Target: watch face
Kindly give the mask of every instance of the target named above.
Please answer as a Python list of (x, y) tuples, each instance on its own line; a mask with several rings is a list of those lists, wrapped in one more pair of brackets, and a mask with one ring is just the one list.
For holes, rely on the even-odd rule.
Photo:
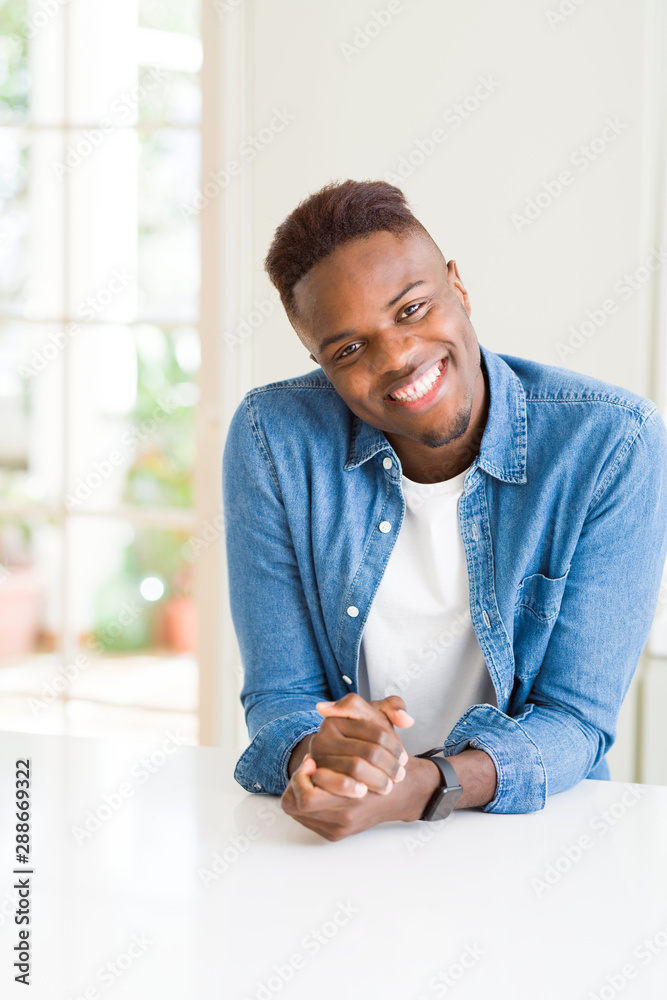
[(435, 808), (431, 810), (426, 818), (431, 821), (435, 821), (447, 818), (455, 807), (462, 793), (462, 788), (458, 786), (452, 789), (440, 788), (437, 790), (440, 796), (439, 800), (435, 803)]

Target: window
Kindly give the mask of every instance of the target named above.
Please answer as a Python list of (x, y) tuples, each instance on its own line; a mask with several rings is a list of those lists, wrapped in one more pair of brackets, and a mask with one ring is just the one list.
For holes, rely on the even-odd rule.
[(3, 200), (0, 245), (0, 728), (84, 735), (159, 735), (172, 726), (195, 741), (198, 737), (195, 576), (195, 468), (200, 359), (200, 218), (182, 207), (199, 183), (201, 164), (201, 4), (196, 0), (124, 0), (43, 4), (9, 0), (0, 9), (0, 164)]

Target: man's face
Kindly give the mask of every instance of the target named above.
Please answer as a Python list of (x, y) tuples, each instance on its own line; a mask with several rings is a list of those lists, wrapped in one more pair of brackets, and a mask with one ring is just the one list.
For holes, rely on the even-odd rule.
[(480, 381), (480, 357), (478, 341), (469, 319), (468, 297), (453, 260), (446, 264), (435, 245), (424, 235), (397, 236), (389, 232), (379, 232), (344, 245), (313, 268), (296, 285), (294, 291), (298, 317), (295, 324), (299, 336), (353, 413), (391, 438), (409, 439), (433, 449), (463, 436), (469, 425), (475, 387)]

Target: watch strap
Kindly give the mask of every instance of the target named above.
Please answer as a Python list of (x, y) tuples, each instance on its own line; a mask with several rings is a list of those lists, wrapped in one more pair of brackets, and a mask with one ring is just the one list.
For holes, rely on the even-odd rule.
[(438, 755), (443, 751), (445, 747), (438, 747), (414, 756), (430, 759), (438, 766), (441, 774), (441, 781), (428, 802), (420, 819), (425, 820), (430, 820), (444, 796), (448, 796), (448, 793), (452, 792), (452, 811), (462, 792), (457, 773), (450, 761), (446, 757)]

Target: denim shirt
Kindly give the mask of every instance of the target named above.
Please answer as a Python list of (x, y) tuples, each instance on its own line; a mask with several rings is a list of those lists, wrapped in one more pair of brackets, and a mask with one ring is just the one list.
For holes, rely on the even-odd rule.
[[(618, 713), (650, 632), (667, 549), (667, 430), (653, 402), (624, 388), (559, 367), (492, 352), (479, 345), (491, 400), (480, 449), (466, 474), (457, 514), (468, 567), (470, 616), (496, 691), (497, 707), (480, 703), (467, 709), (444, 742), (446, 756), (477, 747), (491, 756), (497, 772), (497, 793), (484, 812), (519, 813), (543, 809), (548, 795), (567, 789), (586, 778), (610, 778), (605, 755), (615, 740)], [(237, 761), (234, 777), (247, 791), (281, 795), (289, 782), (288, 761), (295, 745), (323, 723), (314, 703), (358, 691), (357, 665), (362, 631), (405, 515), (401, 463), (385, 435), (353, 414), (320, 368), (305, 375), (256, 388), (246, 394), (232, 418), (223, 456), (222, 482), (231, 610), (244, 670), (241, 698), (251, 742)]]

